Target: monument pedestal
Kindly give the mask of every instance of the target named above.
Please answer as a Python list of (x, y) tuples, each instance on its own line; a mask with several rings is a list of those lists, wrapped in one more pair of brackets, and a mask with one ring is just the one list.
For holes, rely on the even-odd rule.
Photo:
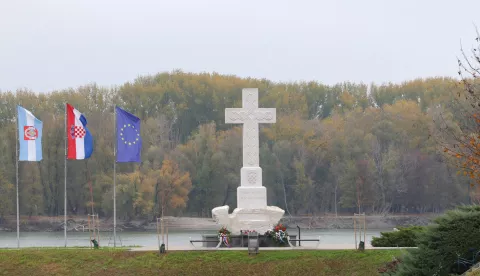
[(229, 206), (225, 205), (226, 206), (217, 207), (212, 210), (212, 215), (217, 223), (227, 228), (232, 233), (240, 233), (240, 230), (256, 231), (260, 234), (264, 234), (267, 230), (272, 230), (273, 226), (277, 224), (284, 215), (284, 211), (278, 207), (274, 206), (267, 206), (264, 208), (237, 208), (230, 214), (228, 214)]
[(253, 209), (263, 209), (267, 207), (266, 200), (267, 197), (266, 192), (266, 188), (262, 186), (256, 187), (248, 187), (242, 186), (237, 188), (237, 207), (242, 209), (246, 208)]

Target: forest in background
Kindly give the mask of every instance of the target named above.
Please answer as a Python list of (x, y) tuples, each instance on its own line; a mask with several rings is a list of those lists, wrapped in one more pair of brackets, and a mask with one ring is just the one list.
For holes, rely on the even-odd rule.
[(64, 106), (67, 101), (85, 115), (94, 140), (94, 152), (89, 160), (68, 161), (67, 187), (68, 197), (67, 211), (69, 215), (84, 215), (91, 212), (90, 184), (92, 188), (94, 209), (103, 217), (111, 217), (113, 213), (114, 106), (117, 105), (141, 118), (141, 133), (143, 140), (142, 163), (117, 163), (117, 217), (123, 219), (151, 219), (163, 213), (167, 215), (210, 217), (212, 208), (227, 204), (232, 209), (236, 207), (236, 189), (240, 183), (240, 169), (242, 165), (242, 126), (224, 123), (224, 108), (241, 107), (242, 88), (259, 88), (259, 107), (277, 107), (277, 123), (260, 125), (260, 165), (263, 170), (263, 185), (267, 187), (268, 205), (278, 206), (286, 211), (286, 215), (309, 215), (362, 212), (370, 214), (442, 212), (456, 205), (478, 200), (476, 188), (471, 188), (468, 177), (458, 173), (458, 169), (436, 141), (442, 124), (455, 128), (456, 124), (467, 120), (461, 111), (457, 95), (462, 89), (455, 78), (418, 79), (398, 84), (371, 85), (352, 83), (326, 85), (316, 82), (278, 83), (263, 79), (241, 78), (231, 75), (186, 73), (181, 71), (140, 77), (115, 88), (100, 87), (94, 84), (48, 93), (36, 93), (32, 91), (0, 92), (0, 201), (0, 219), (15, 213), (15, 120), (17, 103), (29, 110), (44, 123), (43, 138), (43, 160), (39, 162), (20, 162), (19, 175), (20, 214), (31, 216), (58, 216), (64, 213)]

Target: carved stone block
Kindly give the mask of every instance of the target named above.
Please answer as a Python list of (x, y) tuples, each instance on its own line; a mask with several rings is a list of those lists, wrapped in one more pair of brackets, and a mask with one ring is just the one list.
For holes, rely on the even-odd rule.
[(258, 209), (262, 208), (266, 208), (267, 204), (267, 199), (266, 188), (262, 186), (256, 187), (242, 187), (237, 187), (237, 207), (240, 208)]
[(262, 169), (259, 167), (245, 167), (241, 168), (241, 186), (247, 187), (251, 187), (253, 186), (258, 187), (262, 186)]

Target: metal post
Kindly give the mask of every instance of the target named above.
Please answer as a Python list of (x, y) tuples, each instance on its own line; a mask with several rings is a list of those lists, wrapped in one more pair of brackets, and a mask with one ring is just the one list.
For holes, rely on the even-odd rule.
[(117, 159), (116, 161), (117, 141), (117, 136), (116, 138), (117, 132), (116, 112), (116, 108), (114, 108), (114, 129), (115, 127), (114, 136), (114, 163), (113, 170), (114, 168), (113, 177), (114, 182), (113, 185), (113, 209), (114, 223), (113, 227), (114, 241), (114, 249), (116, 246), (116, 165)]
[(335, 218), (336, 218), (338, 217), (337, 212), (337, 184), (335, 187), (335, 191), (334, 189), (335, 193), (334, 192), (335, 200), (335, 206), (334, 204), (335, 210)]
[(88, 226), (89, 236), (89, 240), (90, 248), (92, 248), (92, 237), (91, 226), (90, 219), (90, 215), (89, 213), (87, 218), (88, 220)]
[(354, 227), (355, 243), (355, 249), (357, 249), (357, 243), (356, 228), (356, 215), (355, 213), (353, 218), (354, 220)]
[[(90, 191), (91, 197), (91, 207), (92, 215), (94, 215), (95, 214), (94, 210), (94, 206), (93, 191), (91, 179), (89, 173), (88, 175), (88, 179)], [(87, 167), (87, 173), (88, 171), (88, 165)], [(89, 161), (86, 161), (86, 165), (87, 163)]]
[(243, 233), (241, 229), (240, 231), (241, 239), (241, 247), (244, 247), (243, 237)]
[(298, 232), (298, 241), (300, 247), (301, 245), (301, 235), (300, 237), (301, 233), (300, 228), (297, 224)]
[(158, 216), (156, 219), (157, 239), (159, 251), (159, 254), (161, 254), (161, 246), (160, 241), (159, 226), (159, 219)]
[(98, 241), (98, 245), (100, 245), (100, 238), (99, 223), (99, 217), (97, 212), (96, 216), (97, 222), (96, 226), (97, 224), (97, 233)]
[(19, 131), (18, 124), (18, 109), (17, 107), (16, 129), (16, 137), (15, 141), (16, 149), (15, 147), (16, 157), (16, 208), (17, 222), (16, 220), (17, 226), (17, 248), (21, 247), (20, 246), (19, 233), (19, 196), (18, 177), (18, 164), (19, 166), (18, 159), (19, 159), (18, 154), (18, 141), (19, 137), (18, 132)]
[(67, 132), (68, 134), (67, 125), (67, 105), (65, 102), (65, 115), (64, 119), (65, 127), (65, 133), (64, 142), (65, 150), (64, 179), (64, 227), (64, 231), (65, 247), (67, 247)]
[(364, 241), (363, 239), (365, 245), (366, 241), (366, 218), (365, 213), (363, 213), (364, 223)]
[(164, 227), (163, 212), (162, 215), (160, 222), (161, 220), (160, 228), (161, 226), (161, 236), (162, 244), (165, 244), (164, 237)]

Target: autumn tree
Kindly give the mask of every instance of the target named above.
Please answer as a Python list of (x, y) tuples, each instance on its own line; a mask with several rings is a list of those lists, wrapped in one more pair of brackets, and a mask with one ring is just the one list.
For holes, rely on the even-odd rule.
[(4, 220), (5, 216), (11, 214), (13, 210), (14, 202), (12, 199), (15, 198), (14, 193), (15, 189), (14, 185), (8, 182), (0, 170), (0, 223)]
[(166, 158), (162, 163), (162, 168), (158, 171), (150, 170), (147, 176), (155, 182), (155, 192), (158, 196), (159, 202), (157, 208), (159, 214), (162, 218), (168, 209), (172, 209), (185, 208), (188, 200), (188, 196), (191, 186), (190, 174), (180, 170), (178, 164), (172, 160)]
[(444, 152), (450, 155), (459, 169), (459, 172), (470, 179), (472, 188), (476, 184), (480, 184), (480, 89), (480, 35), (477, 29), (476, 44), (468, 53), (461, 47), (461, 57), (457, 58), (459, 69), (458, 74), (461, 79), (457, 87), (462, 89), (456, 91), (456, 98), (454, 104), (455, 109), (453, 113), (441, 114), (437, 119), (441, 136), (441, 141), (444, 146)]
[[(20, 164), (20, 214), (57, 216), (63, 214), (64, 148), (64, 103), (69, 102), (85, 114), (95, 142), (94, 154), (88, 160), (68, 162), (67, 187), (68, 191), (67, 210), (70, 215), (85, 215), (91, 212), (90, 182), (92, 186), (95, 211), (102, 217), (113, 216), (114, 105), (121, 106), (141, 118), (143, 145), (141, 163), (117, 163), (117, 215), (123, 219), (151, 219), (161, 213), (163, 202), (166, 213), (210, 217), (212, 208), (223, 205), (236, 206), (236, 191), (240, 183), (240, 169), (242, 165), (242, 126), (225, 124), (224, 109), (242, 106), (241, 89), (247, 87), (259, 87), (259, 107), (277, 107), (277, 124), (260, 124), (260, 162), (269, 205), (279, 206), (291, 215), (358, 212), (359, 198), (362, 211), (367, 213), (410, 212), (441, 212), (453, 205), (468, 201), (468, 183), (464, 176), (455, 174), (456, 168), (437, 147), (427, 130), (436, 138), (443, 123), (452, 131), (445, 137), (446, 147), (461, 154), (455, 161), (467, 161), (464, 167), (475, 168), (479, 162), (467, 159), (468, 147), (476, 154), (472, 144), (477, 145), (475, 109), (464, 96), (452, 98), (452, 92), (471, 91), (466, 95), (476, 95), (475, 78), (464, 78), (468, 85), (451, 78), (416, 79), (402, 83), (369, 84), (343, 82), (331, 85), (314, 82), (277, 83), (264, 79), (242, 78), (230, 75), (174, 71), (144, 76), (110, 89), (93, 84), (47, 93), (37, 93), (27, 90), (0, 92), (0, 170), (5, 183), (15, 183), (15, 105), (20, 104), (44, 121), (43, 144), (43, 160), (35, 164)], [(191, 188), (183, 187), (182, 204), (167, 199), (160, 188), (164, 186), (160, 172), (167, 158), (169, 167), (178, 164), (178, 177), (189, 173)], [(4, 217), (15, 214), (15, 198), (8, 187), (7, 204), (1, 199)], [(464, 137), (461, 149), (454, 137)]]
[[(127, 220), (142, 217), (153, 217), (154, 182), (146, 177), (145, 173), (139, 169), (138, 169), (130, 173), (121, 174), (117, 176), (117, 213), (118, 217)], [(112, 190), (109, 190), (104, 196), (102, 203), (102, 209), (110, 215), (113, 214), (113, 195)]]
[(180, 146), (172, 156), (177, 162), (181, 166), (182, 170), (188, 171), (191, 178), (192, 186), (189, 196), (189, 210), (196, 210), (200, 216), (207, 215), (216, 203), (221, 204), (216, 199), (223, 191), (223, 187), (215, 185), (218, 183), (213, 178), (215, 170), (213, 162), (213, 156), (218, 150), (218, 144), (216, 130), (216, 125), (213, 123), (201, 125), (197, 131), (186, 144)]

